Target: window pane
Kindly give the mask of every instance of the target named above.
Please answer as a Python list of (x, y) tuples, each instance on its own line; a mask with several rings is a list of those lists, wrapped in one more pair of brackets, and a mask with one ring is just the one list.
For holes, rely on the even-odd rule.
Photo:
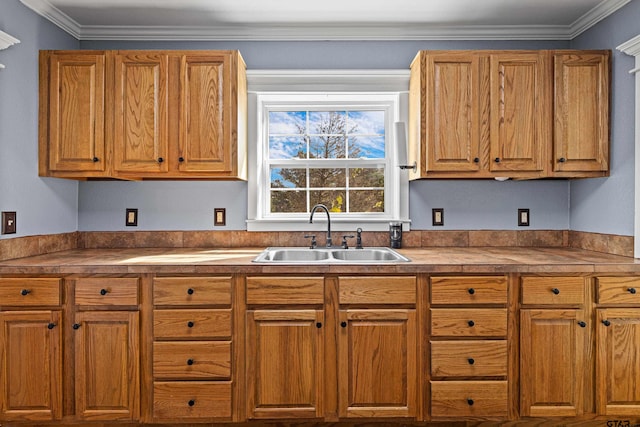
[(306, 191), (281, 191), (275, 190), (271, 192), (271, 207), (270, 211), (273, 213), (292, 213), (307, 212), (306, 199)]
[(355, 128), (357, 129), (348, 133), (353, 133), (371, 135), (385, 135), (384, 125), (385, 127), (385, 115), (384, 111), (349, 111), (348, 115), (349, 125), (350, 128)]
[(336, 169), (310, 169), (309, 172), (310, 187), (320, 188), (333, 187), (346, 187), (346, 173), (345, 169)]
[(384, 168), (349, 168), (349, 187), (384, 187)]
[(326, 205), (328, 209), (332, 212), (346, 212), (346, 199), (344, 190), (326, 190), (320, 191), (316, 190), (312, 190), (310, 193), (310, 205), (312, 206), (316, 204), (322, 204)]
[(384, 190), (355, 190), (350, 192), (350, 197), (349, 208), (350, 212), (384, 212)]
[(315, 134), (343, 134), (347, 133), (346, 120), (346, 111), (328, 111), (324, 112), (320, 111), (309, 111), (309, 126), (308, 133), (312, 135)]
[(313, 136), (310, 138), (309, 157), (312, 159), (326, 159), (345, 158), (345, 145), (345, 137), (340, 135), (335, 135), (331, 136)]
[(269, 159), (283, 159), (302, 158), (306, 158), (306, 143), (303, 136), (277, 137), (271, 136), (269, 139)]
[(306, 169), (282, 168), (271, 168), (270, 174), (271, 188), (306, 188)]
[(306, 111), (290, 111), (286, 112), (276, 111), (271, 111), (269, 114), (269, 134), (296, 135), (304, 134), (306, 126)]
[(348, 138), (349, 144), (349, 158), (385, 158), (385, 143), (384, 136), (352, 136)]

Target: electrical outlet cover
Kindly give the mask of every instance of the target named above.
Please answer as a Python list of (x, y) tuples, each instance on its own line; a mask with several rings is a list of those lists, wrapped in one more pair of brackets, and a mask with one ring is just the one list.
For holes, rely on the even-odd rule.
[(1, 234), (15, 234), (17, 229), (16, 224), (16, 219), (17, 215), (16, 212), (2, 212), (2, 227)]

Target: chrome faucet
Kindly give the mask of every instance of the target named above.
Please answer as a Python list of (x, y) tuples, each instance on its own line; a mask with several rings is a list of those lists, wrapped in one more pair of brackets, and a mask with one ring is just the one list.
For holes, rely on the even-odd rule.
[(313, 223), (313, 218), (314, 214), (317, 209), (321, 209), (325, 211), (327, 216), (327, 222), (326, 243), (326, 247), (332, 247), (331, 228), (331, 223), (330, 214), (328, 209), (325, 205), (321, 204), (317, 204), (312, 208), (309, 223)]

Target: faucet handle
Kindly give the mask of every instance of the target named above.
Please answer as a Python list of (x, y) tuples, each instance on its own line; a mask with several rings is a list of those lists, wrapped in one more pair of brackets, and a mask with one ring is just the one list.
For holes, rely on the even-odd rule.
[(362, 242), (362, 238), (361, 234), (362, 232), (362, 228), (357, 228), (356, 233), (356, 249), (363, 249)]
[(304, 238), (311, 238), (310, 247), (310, 249), (315, 249), (317, 245), (316, 236), (317, 235), (304, 235)]
[(341, 246), (344, 249), (348, 249), (347, 238), (352, 238), (356, 236), (352, 235), (343, 235)]

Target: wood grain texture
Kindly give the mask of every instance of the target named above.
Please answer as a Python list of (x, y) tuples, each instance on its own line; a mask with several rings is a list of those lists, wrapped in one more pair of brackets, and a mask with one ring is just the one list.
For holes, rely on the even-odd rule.
[(229, 339), (232, 334), (232, 309), (176, 309), (174, 310), (154, 310), (153, 315), (153, 336), (157, 340)]
[(153, 409), (153, 417), (160, 420), (173, 421), (181, 424), (187, 421), (199, 422), (220, 419), (230, 419), (232, 412), (231, 389), (231, 382), (225, 381), (215, 382), (197, 381), (181, 382), (177, 381), (169, 382), (155, 381), (153, 387), (154, 402)]
[(585, 279), (582, 277), (571, 276), (561, 277), (536, 277), (526, 276), (521, 278), (521, 290), (522, 304), (527, 305), (581, 305), (585, 303), (584, 284)]
[(431, 381), (431, 414), (433, 418), (478, 418), (497, 417), (502, 418), (507, 416), (508, 410), (507, 381)]
[(222, 379), (231, 380), (231, 341), (184, 341), (182, 342), (153, 342), (153, 370), (154, 380), (217, 380)]
[(62, 279), (56, 278), (0, 278), (0, 308), (13, 306), (18, 307), (51, 306), (57, 306), (61, 304), (61, 291)]
[(430, 288), (431, 292), (431, 300), (432, 304), (454, 304), (458, 305), (463, 304), (507, 304), (507, 281), (505, 276), (435, 276), (430, 278), (431, 284)]
[(190, 277), (158, 277), (154, 278), (153, 287), (153, 303), (157, 306), (201, 306), (205, 305), (216, 306), (231, 306), (231, 282), (232, 276), (226, 276)]
[(262, 277), (256, 276), (252, 276), (246, 278), (246, 292), (247, 304), (283, 304), (287, 305), (296, 304), (322, 304), (324, 301), (324, 278), (320, 276), (266, 276)]
[(74, 304), (82, 306), (137, 306), (139, 302), (139, 278), (81, 278), (76, 280)]
[(410, 304), (414, 305), (416, 302), (416, 276), (339, 276), (339, 304)]
[(470, 341), (431, 341), (431, 378), (454, 377), (507, 377), (508, 371), (507, 340), (482, 340)]
[[(52, 311), (33, 311), (0, 312), (0, 376), (2, 383), (0, 402), (0, 420), (9, 421), (49, 421), (60, 420), (62, 416), (62, 315), (60, 310)], [(54, 325), (51, 329), (47, 328), (49, 324)]]
[(608, 277), (600, 276), (596, 278), (597, 288), (597, 302), (600, 304), (610, 304), (630, 306), (636, 306), (640, 305), (640, 278), (631, 276), (621, 277)]
[(450, 308), (433, 308), (430, 310), (431, 318), (431, 335), (439, 337), (506, 337), (507, 331), (507, 310), (494, 308), (476, 308), (470, 309)]

